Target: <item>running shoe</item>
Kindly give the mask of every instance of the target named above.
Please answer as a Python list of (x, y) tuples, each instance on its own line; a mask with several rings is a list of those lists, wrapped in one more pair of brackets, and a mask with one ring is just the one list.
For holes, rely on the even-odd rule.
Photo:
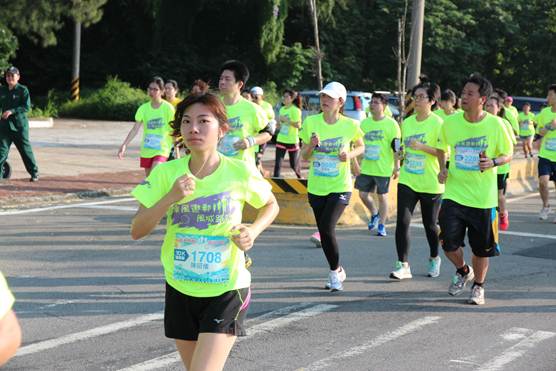
[(543, 207), (540, 212), (539, 215), (540, 220), (547, 220), (548, 216), (551, 212), (551, 210), (550, 206), (546, 207)]
[(441, 260), (440, 256), (438, 256), (434, 258), (430, 258), (429, 261), (428, 276), (434, 278), (439, 276), (440, 272)]
[(480, 286), (476, 285), (472, 287), (471, 294), (468, 300), (468, 303), (471, 304), (477, 305), (481, 305), (485, 304), (484, 288)]
[(316, 232), (311, 235), (310, 240), (312, 242), (316, 245), (317, 248), (320, 248), (321, 246), (320, 232)]
[(469, 266), (469, 272), (467, 275), (463, 276), (456, 272), (456, 274), (452, 277), (452, 281), (449, 287), (448, 292), (451, 296), (456, 296), (462, 293), (465, 289), (466, 285), (474, 279), (474, 275), (473, 268)]
[(378, 224), (377, 232), (377, 236), (379, 236), (383, 237), (387, 236), (387, 233), (384, 224)]
[(377, 228), (379, 219), (379, 213), (372, 215), (368, 223), (368, 230), (371, 231), (376, 228)]
[(248, 268), (252, 265), (253, 261), (249, 255), (245, 252), (244, 251), (245, 262), (245, 266), (246, 270)]
[(395, 270), (391, 272), (389, 277), (392, 279), (400, 280), (413, 278), (412, 277), (412, 276), (409, 264), (410, 263), (398, 261), (395, 264)]
[(503, 212), (505, 213), (500, 213), (499, 216), (499, 224), (500, 230), (505, 231), (508, 229), (509, 225), (509, 216), (508, 211)]
[(346, 278), (346, 274), (344, 269), (341, 266), (338, 271), (330, 271), (329, 275), (329, 279), (325, 287), (331, 291), (331, 292), (342, 291), (343, 289), (343, 282)]

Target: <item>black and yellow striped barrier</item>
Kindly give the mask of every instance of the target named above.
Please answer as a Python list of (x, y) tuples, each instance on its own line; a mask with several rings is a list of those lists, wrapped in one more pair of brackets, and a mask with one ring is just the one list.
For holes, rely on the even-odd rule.
[(284, 193), (303, 194), (307, 194), (307, 179), (296, 179), (274, 178), (266, 178), (272, 186), (273, 193)]
[(80, 81), (79, 78), (75, 78), (77, 79), (72, 80), (71, 89), (71, 100), (74, 101), (79, 100), (80, 96), (80, 90), (79, 85)]

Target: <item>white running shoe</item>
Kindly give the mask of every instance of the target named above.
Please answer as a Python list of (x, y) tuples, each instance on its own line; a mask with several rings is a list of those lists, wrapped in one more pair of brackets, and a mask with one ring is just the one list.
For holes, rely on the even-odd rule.
[(434, 278), (439, 276), (440, 272), (441, 260), (440, 256), (438, 256), (434, 258), (429, 258), (428, 276)]
[(481, 305), (485, 304), (484, 288), (476, 285), (471, 289), (471, 294), (468, 300), (468, 303), (471, 304), (477, 305)]
[(456, 296), (462, 293), (465, 289), (466, 285), (474, 279), (474, 273), (473, 268), (469, 266), (469, 271), (467, 275), (463, 276), (456, 272), (456, 274), (452, 277), (452, 281), (449, 287), (448, 292), (451, 296)]
[(345, 269), (341, 266), (338, 271), (330, 271), (329, 273), (329, 277), (328, 281), (325, 286), (326, 289), (330, 289), (331, 292), (340, 291), (344, 290), (343, 289), (343, 284), (341, 284), (345, 281), (346, 277)]
[(395, 270), (391, 272), (389, 277), (392, 279), (400, 280), (413, 278), (412, 277), (412, 276), (409, 264), (410, 263), (398, 261), (395, 264)]
[(543, 207), (540, 212), (539, 215), (539, 219), (542, 220), (547, 220), (548, 216), (551, 212), (551, 207), (549, 206), (547, 207)]

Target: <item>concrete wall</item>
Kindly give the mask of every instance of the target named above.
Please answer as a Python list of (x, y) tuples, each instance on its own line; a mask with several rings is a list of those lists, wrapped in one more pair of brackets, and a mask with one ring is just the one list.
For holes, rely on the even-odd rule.
[[(274, 223), (279, 224), (304, 225), (315, 225), (315, 221), (313, 213), (308, 203), (306, 194), (280, 193), (274, 193), (280, 206), (280, 212)], [(511, 164), (511, 169), (507, 192), (508, 196), (513, 196), (528, 192), (537, 191), (538, 187), (537, 178), (537, 158), (531, 159), (514, 159)], [(367, 223), (370, 215), (359, 198), (359, 194), (357, 190), (353, 189), (352, 197), (349, 205), (343, 214), (339, 222), (340, 225), (362, 225)], [(390, 221), (394, 220), (396, 212), (397, 186), (397, 181), (391, 181), (388, 200), (389, 204), (389, 217)], [(247, 204), (244, 211), (244, 222), (252, 222), (256, 215), (256, 211)]]

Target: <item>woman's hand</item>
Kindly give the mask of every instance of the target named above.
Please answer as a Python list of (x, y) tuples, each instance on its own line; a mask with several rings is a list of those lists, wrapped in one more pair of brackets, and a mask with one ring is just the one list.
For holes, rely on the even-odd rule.
[(170, 198), (174, 203), (179, 201), (188, 196), (194, 193), (195, 189), (195, 182), (193, 178), (188, 175), (184, 175), (176, 179), (172, 188), (169, 193)]
[(117, 157), (121, 160), (123, 160), (126, 149), (126, 145), (124, 144), (122, 144), (117, 154)]
[(247, 251), (252, 248), (255, 239), (253, 235), (253, 231), (248, 227), (242, 224), (232, 227), (232, 239), (239, 249), (243, 251)]

